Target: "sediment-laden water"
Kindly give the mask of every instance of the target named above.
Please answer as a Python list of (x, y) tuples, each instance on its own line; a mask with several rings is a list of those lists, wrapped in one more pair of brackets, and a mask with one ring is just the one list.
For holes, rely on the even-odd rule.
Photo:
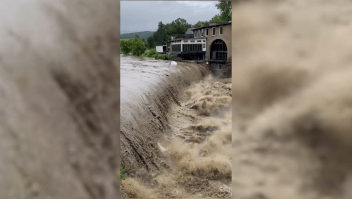
[(94, 1), (89, 0), (81, 1), (51, 0), (45, 1), (29, 0), (17, 0), (13, 1), (1, 1), (0, 6), (0, 159), (0, 198), (13, 199), (85, 199), (89, 198), (100, 199), (119, 199), (119, 161), (118, 133), (119, 127), (119, 47), (119, 2), (110, 0)]
[(351, 187), (352, 111), (351, 80), (352, 76), (351, 57), (352, 6), (350, 1), (269, 1), (245, 1), (234, 4), (233, 17), (237, 25), (233, 30), (233, 43), (234, 47), (233, 68), (233, 113), (234, 118), (233, 141), (233, 196), (239, 199), (259, 198), (274, 199), (321, 199), (344, 199), (351, 198)]
[[(125, 117), (121, 114), (121, 150), (122, 166), (133, 165), (133, 169), (126, 172), (126, 178), (120, 182), (124, 194), (129, 197), (146, 198), (192, 198), (215, 197), (220, 198), (231, 197), (231, 115), (231, 79), (217, 79), (211, 76), (205, 65), (193, 63), (186, 63), (178, 62), (176, 66), (171, 65), (169, 61), (157, 61), (153, 59), (123, 57), (121, 67), (122, 86), (127, 85), (121, 91), (122, 102), (121, 107), (122, 112), (127, 111), (132, 117)], [(142, 77), (136, 82), (145, 82), (139, 87), (130, 92), (133, 85), (122, 82), (131, 82), (138, 77)], [(132, 96), (137, 101), (129, 103)], [(123, 97), (124, 91), (128, 97)]]

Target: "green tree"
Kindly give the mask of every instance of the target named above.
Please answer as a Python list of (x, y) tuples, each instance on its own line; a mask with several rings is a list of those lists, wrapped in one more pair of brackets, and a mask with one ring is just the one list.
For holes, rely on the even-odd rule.
[(149, 37), (148, 37), (147, 41), (147, 45), (148, 49), (151, 49), (156, 47), (154, 38), (155, 37), (151, 36)]
[(216, 4), (216, 8), (220, 10), (220, 15), (215, 15), (215, 16), (210, 19), (212, 20), (201, 22), (203, 21), (199, 21), (192, 27), (197, 28), (198, 28), (202, 26), (208, 26), (210, 22), (211, 23), (226, 23), (232, 20), (232, 2), (230, 1), (220, 1), (218, 2), (220, 3)]
[(171, 23), (169, 23), (165, 25), (166, 35), (166, 41), (167, 41), (171, 40), (172, 32), (172, 27)]
[(213, 23), (227, 23), (228, 21), (223, 20), (220, 15), (216, 15), (208, 22)]
[(122, 53), (126, 55), (129, 55), (132, 50), (132, 39), (128, 39), (130, 40), (121, 40), (120, 44), (121, 50)]
[(154, 57), (159, 53), (157, 53), (155, 48), (154, 48), (150, 49), (151, 50), (147, 53), (147, 57)]
[(173, 23), (164, 24), (161, 22), (158, 23), (158, 28), (156, 32), (155, 31), (152, 37), (148, 37), (147, 41), (149, 49), (154, 48), (158, 45), (165, 45), (166, 41), (169, 41), (173, 35), (179, 34), (183, 34), (185, 33), (187, 29), (191, 27), (191, 24), (188, 24), (186, 20), (181, 18), (177, 19), (171, 22)]
[(167, 33), (165, 27), (165, 25), (161, 22), (158, 23), (158, 28), (156, 32), (153, 35), (155, 43), (155, 45), (164, 45), (166, 41), (167, 37)]
[(160, 21), (158, 25), (158, 29), (153, 35), (155, 45), (165, 45), (166, 41), (170, 40), (171, 38), (171, 36), (178, 34), (184, 34), (188, 28), (192, 27), (190, 26), (192, 25), (188, 24), (186, 20), (181, 18), (175, 19), (172, 23), (164, 24), (161, 22)]
[(203, 22), (199, 21), (192, 27), (197, 28), (201, 27), (202, 23)]
[(192, 25), (188, 24), (186, 20), (182, 18), (179, 18), (175, 20), (171, 23), (170, 27), (171, 26), (170, 30), (169, 30), (171, 35), (180, 34), (184, 34), (188, 28), (192, 27), (190, 26)]
[(146, 50), (145, 44), (141, 38), (137, 37), (136, 36), (133, 40), (132, 45), (132, 55), (137, 56), (141, 56)]
[(141, 38), (146, 48), (147, 48), (147, 43), (145, 39)]
[(232, 2), (230, 1), (219, 1), (218, 5), (217, 3), (216, 5), (217, 9), (221, 10), (220, 11), (220, 15), (219, 17), (221, 21), (222, 22), (226, 23), (232, 20)]
[(141, 40), (143, 41), (146, 48), (147, 49), (148, 49), (148, 45), (146, 40), (144, 39)]
[(208, 26), (209, 24), (209, 22), (207, 21), (198, 21), (194, 26), (194, 28), (198, 28), (204, 26)]

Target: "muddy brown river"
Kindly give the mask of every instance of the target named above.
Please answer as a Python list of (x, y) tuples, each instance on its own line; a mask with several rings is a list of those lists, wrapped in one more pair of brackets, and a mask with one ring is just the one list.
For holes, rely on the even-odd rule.
[(133, 165), (133, 168), (126, 172), (126, 177), (121, 181), (122, 197), (139, 198), (227, 198), (232, 196), (231, 185), (231, 111), (232, 87), (231, 79), (218, 79), (213, 77), (205, 65), (193, 63), (186, 63), (178, 62), (176, 66), (169, 61), (162, 61), (146, 58), (121, 57), (121, 112), (127, 114), (121, 114), (121, 140), (122, 166)]
[(351, 1), (333, 1), (277, 0), (255, 1), (238, 1), (233, 4), (233, 17), (238, 25), (232, 30), (233, 38), (233, 74), (233, 149), (233, 190), (233, 196), (237, 199), (351, 199), (352, 132), (351, 79), (352, 75), (351, 64), (351, 51), (352, 10)]

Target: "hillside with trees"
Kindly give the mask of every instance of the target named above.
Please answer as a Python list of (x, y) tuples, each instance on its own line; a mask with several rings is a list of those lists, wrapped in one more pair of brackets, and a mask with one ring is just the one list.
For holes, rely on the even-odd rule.
[(146, 39), (154, 34), (155, 31), (144, 31), (140, 32), (128, 33), (122, 34), (120, 35), (120, 39), (132, 39), (136, 36), (140, 37), (142, 39)]

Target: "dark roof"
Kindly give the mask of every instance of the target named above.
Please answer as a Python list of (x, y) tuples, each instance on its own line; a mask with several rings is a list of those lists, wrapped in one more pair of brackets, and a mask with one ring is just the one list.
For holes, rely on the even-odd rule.
[(179, 34), (171, 36), (175, 38), (173, 39), (180, 39), (184, 38), (185, 39), (189, 38), (193, 38), (193, 34)]
[(185, 34), (193, 34), (193, 29), (195, 28), (188, 28)]
[(207, 25), (209, 26), (198, 27), (200, 28), (195, 28), (192, 30), (196, 30), (205, 28), (214, 27), (227, 25), (231, 25), (232, 22), (228, 22), (228, 23), (212, 24)]

